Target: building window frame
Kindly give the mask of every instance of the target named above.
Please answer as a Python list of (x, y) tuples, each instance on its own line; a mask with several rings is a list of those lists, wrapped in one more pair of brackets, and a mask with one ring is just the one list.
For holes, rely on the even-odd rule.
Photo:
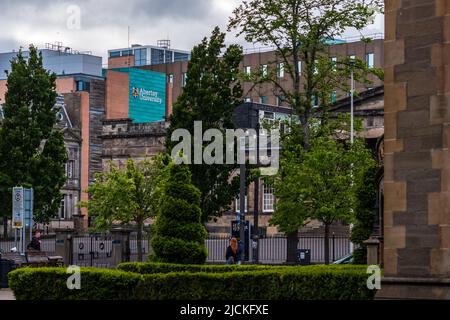
[(187, 72), (183, 72), (182, 75), (182, 87), (185, 87), (187, 83), (187, 77), (188, 79), (187, 74)]
[(271, 213), (275, 211), (275, 201), (274, 190), (274, 186), (266, 182), (265, 182), (263, 186), (263, 212)]
[(268, 65), (266, 64), (262, 64), (261, 67), (261, 73), (262, 77), (267, 77), (268, 75)]
[(372, 52), (370, 52), (366, 54), (366, 64), (368, 68), (374, 68), (375, 62), (375, 54)]
[[(235, 211), (236, 213), (240, 213), (240, 196), (238, 195), (235, 200)], [(249, 212), (248, 211), (248, 197), (249, 196), (245, 195), (245, 213)]]
[(284, 63), (282, 62), (277, 64), (277, 77), (280, 78), (284, 78), (285, 74)]

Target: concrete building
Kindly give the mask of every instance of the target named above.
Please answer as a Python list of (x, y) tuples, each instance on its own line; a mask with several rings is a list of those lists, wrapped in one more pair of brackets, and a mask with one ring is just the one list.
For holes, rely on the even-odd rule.
[[(43, 55), (43, 65), (45, 69), (55, 73), (59, 76), (65, 75), (82, 74), (92, 76), (102, 76), (102, 57), (92, 55), (88, 52), (80, 52), (64, 46), (59, 41), (55, 44), (46, 44), (44, 49), (40, 49), (37, 51)], [(3, 80), (7, 78), (5, 71), (10, 72), (11, 70), (10, 60), (17, 56), (18, 51), (13, 51), (9, 52), (0, 53), (0, 80)], [(29, 58), (29, 52), (25, 50), (22, 52), (25, 59)]]

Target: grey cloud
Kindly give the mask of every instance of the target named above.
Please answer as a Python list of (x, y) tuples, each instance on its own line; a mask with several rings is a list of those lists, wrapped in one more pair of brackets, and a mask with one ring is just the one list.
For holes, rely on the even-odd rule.
[(133, 3), (133, 8), (132, 15), (140, 15), (145, 14), (148, 18), (158, 19), (162, 17), (174, 17), (188, 20), (193, 19), (206, 19), (211, 12), (211, 0), (142, 0), (138, 0)]

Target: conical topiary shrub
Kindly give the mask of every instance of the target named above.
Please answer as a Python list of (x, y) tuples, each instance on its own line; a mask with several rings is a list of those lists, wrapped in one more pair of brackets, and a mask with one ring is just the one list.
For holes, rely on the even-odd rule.
[(201, 222), (200, 191), (191, 183), (191, 173), (186, 165), (182, 165), (170, 164), (170, 176), (163, 189), (164, 194), (161, 199), (160, 209), (154, 226), (155, 230), (155, 234), (151, 241), (154, 254), (151, 258), (153, 261), (177, 263), (192, 264), (201, 264), (205, 262), (207, 256), (207, 252), (204, 243), (206, 236), (206, 230)]

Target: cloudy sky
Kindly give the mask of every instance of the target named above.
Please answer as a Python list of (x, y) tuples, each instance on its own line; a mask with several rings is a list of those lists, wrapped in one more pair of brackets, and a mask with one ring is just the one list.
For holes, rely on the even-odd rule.
[[(130, 27), (130, 44), (156, 44), (156, 40), (169, 38), (173, 48), (189, 50), (204, 37), (208, 35), (214, 26), (218, 25), (224, 29), (234, 7), (239, 4), (242, 0), (75, 0), (71, 1), (61, 0), (0, 0), (0, 22), (2, 29), (0, 36), (0, 52), (10, 51), (21, 46), (26, 47), (31, 43), (43, 48), (46, 43), (63, 42), (64, 45), (80, 51), (90, 51), (94, 54), (105, 57), (108, 49), (128, 47), (128, 27)], [(373, 25), (369, 26), (365, 33), (383, 32), (384, 28), (383, 16), (378, 16)], [(247, 47), (253, 46), (231, 36), (227, 38), (227, 43), (238, 42)], [(76, 19), (79, 11), (81, 20)], [(350, 29), (348, 35), (354, 34)]]

